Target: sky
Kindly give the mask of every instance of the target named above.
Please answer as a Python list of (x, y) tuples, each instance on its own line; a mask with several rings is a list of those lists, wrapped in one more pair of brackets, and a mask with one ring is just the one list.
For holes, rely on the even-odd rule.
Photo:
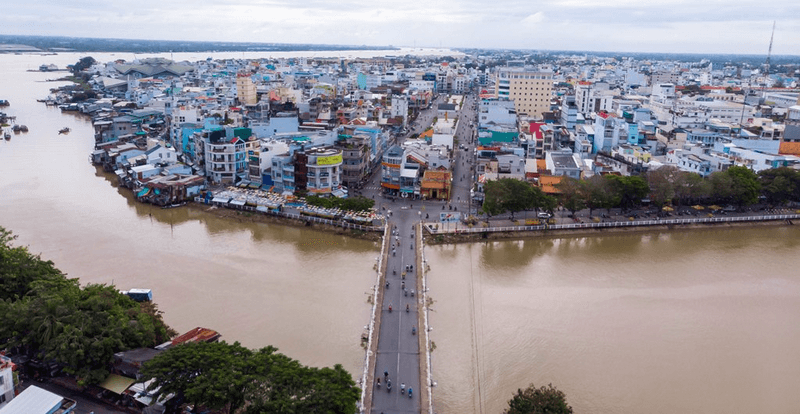
[(35, 0), (9, 2), (3, 8), (4, 16), (0, 34), (122, 38), (127, 39), (218, 41), (434, 47), (458, 47), (641, 52), (766, 54), (774, 20), (776, 24), (773, 54), (800, 55), (800, 0), (546, 0), (141, 0), (133, 1), (105, 0)]

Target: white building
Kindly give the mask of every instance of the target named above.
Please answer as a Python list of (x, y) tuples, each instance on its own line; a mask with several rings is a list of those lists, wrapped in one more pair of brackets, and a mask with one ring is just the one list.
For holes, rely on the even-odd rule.
[(0, 355), (0, 410), (14, 398), (14, 385), (12, 365), (11, 359), (4, 355)]

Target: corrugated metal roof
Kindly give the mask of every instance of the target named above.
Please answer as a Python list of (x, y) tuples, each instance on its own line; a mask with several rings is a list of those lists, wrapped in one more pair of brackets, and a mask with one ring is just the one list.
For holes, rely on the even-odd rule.
[(32, 385), (16, 397), (4, 407), (0, 409), (0, 413), (5, 414), (46, 414), (59, 406), (64, 398), (54, 393)]

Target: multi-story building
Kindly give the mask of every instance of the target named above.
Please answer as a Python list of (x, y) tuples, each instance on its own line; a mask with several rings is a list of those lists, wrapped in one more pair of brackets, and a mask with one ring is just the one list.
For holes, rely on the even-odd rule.
[(384, 192), (391, 194), (397, 194), (400, 189), (400, 178), (404, 154), (404, 149), (396, 145), (389, 148), (383, 156), (381, 170), (381, 186)]
[(254, 105), (258, 102), (256, 86), (249, 74), (239, 74), (236, 79), (237, 97), (241, 105)]
[(368, 140), (366, 136), (360, 135), (352, 135), (352, 131), (344, 127), (337, 139), (336, 146), (342, 150), (342, 184), (348, 187), (356, 187), (366, 178), (370, 170), (369, 165), (370, 154)]
[(13, 372), (13, 364), (10, 359), (4, 355), (0, 355), (0, 408), (4, 407), (7, 403), (13, 399), (15, 394)]
[(515, 102), (516, 113), (538, 119), (543, 119), (543, 113), (550, 110), (550, 103), (553, 85), (553, 76), (552, 71), (523, 68), (503, 68), (497, 72), (495, 97), (501, 98), (507, 98)]
[(250, 138), (251, 132), (248, 128), (226, 128), (212, 131), (206, 131), (201, 134), (197, 134), (195, 140), (198, 159), (202, 161), (207, 179), (212, 182), (233, 184), (237, 181), (237, 177), (244, 177), (248, 171), (247, 151), (244, 137)]
[(309, 193), (317, 195), (330, 195), (333, 191), (341, 186), (341, 168), (343, 160), (342, 151), (335, 148), (315, 148), (305, 151), (300, 151), (295, 154), (295, 181), (297, 185), (297, 190), (307, 190)]

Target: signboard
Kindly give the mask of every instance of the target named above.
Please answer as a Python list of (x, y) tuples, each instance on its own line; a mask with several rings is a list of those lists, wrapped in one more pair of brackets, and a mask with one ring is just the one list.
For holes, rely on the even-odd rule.
[(339, 155), (327, 156), (323, 156), (317, 157), (317, 165), (328, 165), (339, 164), (343, 162), (343, 158), (341, 154), (337, 154)]
[(440, 212), (440, 222), (456, 222), (460, 221), (461, 217), (461, 213), (457, 212), (448, 213), (444, 212)]

